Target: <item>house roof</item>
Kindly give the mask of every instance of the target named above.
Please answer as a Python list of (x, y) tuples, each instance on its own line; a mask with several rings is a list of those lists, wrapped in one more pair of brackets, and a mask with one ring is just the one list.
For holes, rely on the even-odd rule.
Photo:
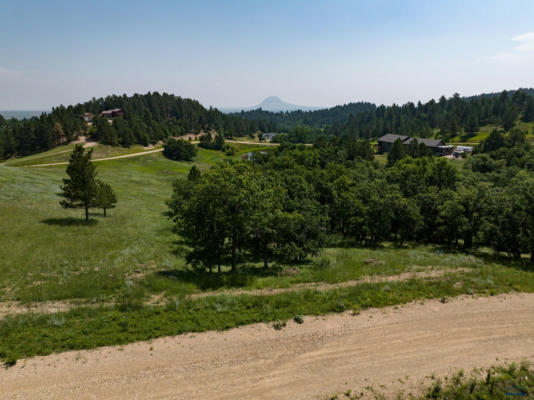
[(378, 142), (391, 143), (393, 143), (400, 138), (401, 142), (405, 142), (407, 139), (411, 139), (409, 136), (403, 135), (389, 134), (387, 134), (378, 139)]
[(117, 113), (123, 111), (119, 108), (115, 108), (115, 109), (106, 110), (102, 111), (101, 115), (102, 114), (106, 114)]
[(408, 144), (415, 140), (420, 144), (421, 143), (425, 144), (428, 147), (436, 147), (445, 145), (445, 144), (441, 139), (421, 138), (411, 138), (405, 142), (404, 143)]

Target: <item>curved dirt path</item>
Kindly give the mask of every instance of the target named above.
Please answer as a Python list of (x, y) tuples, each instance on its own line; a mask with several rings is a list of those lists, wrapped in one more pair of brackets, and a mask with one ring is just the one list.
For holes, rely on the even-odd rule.
[[(160, 149), (157, 149), (145, 151), (134, 153), (122, 155), (106, 157), (102, 158), (94, 159), (89, 160), (92, 162), (111, 160), (118, 159), (136, 157), (149, 154), (163, 151), (163, 148), (158, 148)], [(66, 162), (58, 162), (41, 164), (31, 165), (28, 167), (39, 167), (59, 165), (67, 165), (69, 161), (64, 161)]]
[(416, 387), (421, 380), (433, 373), (443, 375), (460, 368), (471, 369), (509, 360), (534, 359), (534, 294), (514, 294), (483, 298), (463, 297), (442, 305), (439, 301), (429, 301), (424, 304), (415, 303), (399, 308), (368, 310), (355, 317), (348, 313), (319, 317), (307, 317), (302, 325), (291, 322), (280, 332), (265, 324), (257, 324), (222, 332), (191, 334), (131, 344), (123, 347), (110, 347), (89, 351), (71, 352), (19, 361), (14, 367), (0, 370), (0, 385), (3, 399), (239, 399), (317, 399), (349, 389), (362, 389), (368, 385), (390, 393), (402, 388), (410, 390)]

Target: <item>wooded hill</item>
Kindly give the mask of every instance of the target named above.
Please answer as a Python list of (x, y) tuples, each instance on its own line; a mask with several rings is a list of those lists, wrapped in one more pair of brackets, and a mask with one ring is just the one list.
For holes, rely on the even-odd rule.
[(236, 115), (253, 120), (261, 119), (266, 120), (278, 130), (289, 132), (289, 140), (295, 142), (302, 141), (305, 136), (303, 132), (307, 133), (307, 140), (312, 140), (319, 134), (325, 133), (337, 136), (345, 136), (359, 138), (376, 138), (388, 133), (401, 134), (424, 137), (438, 136), (446, 140), (459, 134), (473, 134), (479, 130), (480, 126), (489, 125), (501, 125), (505, 130), (509, 130), (519, 118), (526, 122), (534, 121), (534, 89), (519, 89), (514, 91), (506, 91), (462, 98), (458, 93), (448, 99), (443, 96), (437, 101), (431, 100), (425, 104), (409, 102), (403, 105), (379, 106), (369, 103), (352, 103), (323, 110), (304, 112), (300, 111), (275, 113), (259, 110), (243, 112)]
[[(206, 109), (197, 101), (168, 94), (155, 92), (142, 95), (138, 94), (131, 96), (109, 96), (105, 98), (93, 99), (84, 103), (66, 107), (61, 105), (48, 114), (44, 113), (39, 117), (23, 120), (5, 119), (0, 116), (0, 159), (18, 155), (26, 155), (47, 150), (63, 143), (68, 143), (80, 134), (89, 134), (92, 138), (105, 144), (128, 146), (134, 144), (147, 145), (169, 137), (191, 132), (213, 129), (226, 136), (240, 136), (259, 130), (270, 130), (263, 121), (258, 123), (238, 116), (228, 116), (213, 108)], [(113, 123), (109, 124), (106, 118), (99, 118), (103, 110), (121, 109), (123, 115), (113, 119)], [(92, 114), (95, 118), (91, 128), (85, 123), (83, 117), (85, 113)]]

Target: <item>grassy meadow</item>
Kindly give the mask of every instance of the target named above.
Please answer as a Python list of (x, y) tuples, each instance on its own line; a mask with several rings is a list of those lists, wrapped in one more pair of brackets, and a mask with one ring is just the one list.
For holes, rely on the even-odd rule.
[[(68, 162), (71, 152), (75, 145), (76, 144), (68, 144), (70, 145), (61, 146), (45, 152), (25, 157), (11, 159), (3, 164), (7, 166), (30, 166), (37, 165), (60, 162)], [(152, 148), (146, 148), (139, 145), (135, 145), (128, 148), (98, 144), (89, 148), (93, 150), (93, 159), (95, 159), (125, 155), (138, 153), (150, 150), (163, 148), (160, 144)]]
[[(106, 161), (97, 164), (98, 177), (112, 185), (119, 199), (118, 208), (110, 210), (108, 218), (103, 217), (100, 210), (93, 209), (91, 222), (83, 222), (81, 210), (67, 210), (60, 207), (58, 194), (65, 175), (65, 165), (58, 166), (23, 168), (6, 166), (0, 167), (0, 234), (2, 238), (0, 248), (0, 300), (38, 301), (75, 298), (99, 301), (112, 295), (117, 288), (124, 284), (124, 276), (129, 273), (153, 271), (159, 268), (170, 269), (183, 265), (183, 259), (176, 254), (177, 238), (172, 232), (172, 224), (164, 215), (166, 208), (165, 201), (171, 196), (171, 184), (173, 180), (188, 173), (192, 164), (168, 160), (158, 153), (132, 158)], [(195, 161), (201, 169), (205, 169), (226, 158), (221, 152), (201, 149)], [(251, 150), (254, 146), (238, 145), (236, 157)]]
[[(473, 135), (458, 135), (451, 139), (450, 144), (455, 144), (476, 145), (478, 144), (488, 137), (491, 132), (496, 129), (503, 129), (502, 126), (496, 125), (486, 125), (480, 127), (479, 131)], [(534, 132), (533, 134), (534, 122), (529, 122), (527, 123), (520, 120), (519, 119), (514, 127), (527, 132), (527, 138), (530, 143), (534, 142)]]
[[(65, 174), (65, 166), (31, 167), (36, 156), (26, 158), (24, 166), (0, 165), (0, 302), (19, 302), (23, 304), (51, 301), (67, 301), (74, 307), (69, 311), (52, 314), (26, 313), (0, 318), (0, 358), (10, 363), (19, 358), (65, 350), (90, 348), (189, 332), (228, 328), (255, 322), (284, 321), (299, 315), (314, 315), (407, 303), (416, 300), (461, 295), (489, 295), (513, 291), (534, 291), (534, 274), (524, 262), (513, 262), (482, 251), (470, 254), (446, 251), (436, 246), (397, 247), (390, 244), (377, 248), (328, 247), (319, 257), (297, 265), (273, 265), (267, 270), (254, 263), (246, 264), (235, 274), (224, 268), (222, 275), (193, 272), (185, 266), (183, 245), (172, 230), (172, 224), (164, 215), (173, 180), (188, 173), (193, 163), (169, 161), (158, 152), (133, 158), (104, 161), (97, 163), (98, 177), (111, 185), (117, 193), (118, 203), (105, 219), (100, 210), (93, 210), (88, 224), (83, 219), (83, 210), (65, 210), (60, 207), (58, 193)], [(394, 275), (407, 271), (426, 271), (430, 268), (446, 270), (447, 274), (435, 279), (420, 279), (383, 283), (374, 282), (322, 291), (305, 288), (296, 291), (259, 295), (250, 294), (232, 295), (215, 293), (211, 296), (194, 298), (190, 294), (236, 288), (245, 289), (285, 288), (308, 282), (338, 283), (370, 276)], [(266, 149), (258, 145), (235, 144), (236, 154), (226, 157), (222, 152), (200, 149), (194, 163), (201, 169), (206, 169), (228, 158), (238, 158), (247, 152)]]

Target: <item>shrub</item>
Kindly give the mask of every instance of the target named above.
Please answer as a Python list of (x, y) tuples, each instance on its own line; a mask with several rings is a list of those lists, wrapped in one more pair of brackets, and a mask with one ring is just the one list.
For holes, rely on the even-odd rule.
[(286, 326), (287, 322), (283, 320), (278, 320), (274, 322), (273, 323), (272, 325), (275, 330), (280, 330), (284, 328)]
[(197, 155), (197, 149), (193, 144), (183, 140), (177, 140), (171, 138), (166, 142), (164, 146), (163, 155), (168, 158), (177, 161), (192, 161), (193, 157)]

